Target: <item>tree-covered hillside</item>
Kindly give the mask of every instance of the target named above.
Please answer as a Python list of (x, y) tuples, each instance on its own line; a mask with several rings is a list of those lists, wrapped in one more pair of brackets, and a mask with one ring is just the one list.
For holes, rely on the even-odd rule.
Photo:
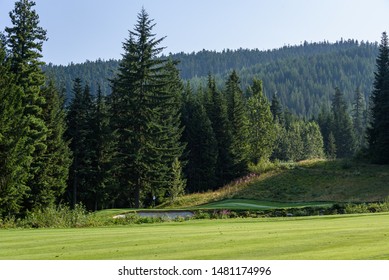
[[(250, 85), (254, 77), (262, 80), (265, 94), (269, 99), (276, 92), (282, 105), (288, 108), (291, 112), (306, 116), (310, 116), (317, 113), (323, 103), (328, 106), (336, 86), (344, 92), (346, 101), (350, 103), (357, 86), (367, 98), (372, 89), (373, 75), (378, 48), (377, 44), (347, 40), (334, 43), (323, 42), (319, 43), (311, 43), (305, 42), (298, 46), (285, 46), (281, 48), (267, 51), (241, 49), (237, 50), (226, 50), (222, 52), (208, 51), (204, 50), (196, 53), (187, 54), (183, 53), (169, 55), (172, 59), (180, 61), (178, 67), (184, 80), (189, 80), (194, 87), (206, 86), (209, 73), (215, 76), (217, 86), (221, 87), (232, 70), (236, 70), (241, 80), (241, 85), (243, 89)], [(46, 65), (44, 69), (48, 75), (55, 78), (60, 87), (65, 89), (69, 98), (74, 78), (80, 78), (89, 83), (92, 92), (97, 92), (97, 83), (101, 86), (103, 93), (108, 95), (111, 91), (108, 79), (112, 78), (119, 64), (118, 60), (111, 60), (105, 61), (99, 60), (94, 62), (88, 61), (81, 64), (70, 64), (66, 66)]]

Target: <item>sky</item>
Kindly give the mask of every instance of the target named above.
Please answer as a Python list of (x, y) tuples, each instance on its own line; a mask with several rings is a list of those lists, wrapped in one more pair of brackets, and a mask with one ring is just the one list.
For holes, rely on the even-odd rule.
[[(380, 41), (381, 33), (389, 30), (389, 0), (223, 0), (35, 0), (35, 8), (40, 18), (40, 26), (47, 30), (49, 40), (43, 44), (43, 62), (66, 65), (72, 62), (77, 63), (99, 59), (120, 59), (123, 52), (122, 44), (128, 37), (128, 31), (133, 29), (139, 13), (143, 6), (156, 25), (153, 30), (157, 38), (166, 37), (162, 43), (165, 53), (196, 52), (203, 49), (221, 51), (225, 49), (235, 49), (242, 48), (266, 50), (277, 48), (287, 45), (297, 45), (305, 41), (316, 42), (326, 40), (333, 42), (342, 39), (355, 39), (373, 42)], [(0, 31), (3, 31), (5, 26), (11, 26), (8, 14), (14, 7), (15, 0), (0, 0)]]

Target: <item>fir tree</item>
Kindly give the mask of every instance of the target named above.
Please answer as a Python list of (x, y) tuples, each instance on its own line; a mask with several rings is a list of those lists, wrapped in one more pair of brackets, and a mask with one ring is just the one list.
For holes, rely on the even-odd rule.
[(358, 87), (355, 92), (352, 114), (353, 126), (356, 138), (356, 149), (359, 150), (366, 146), (366, 139), (365, 135), (366, 125), (366, 106), (365, 102), (364, 97), (359, 87)]
[(183, 141), (187, 143), (185, 155), (186, 157), (187, 163), (184, 170), (187, 180), (187, 191), (191, 193), (196, 192), (201, 192), (206, 191), (211, 188), (215, 188), (216, 184), (216, 166), (218, 150), (217, 149), (217, 144), (210, 120), (202, 103), (193, 94), (189, 85), (187, 85), (183, 99), (182, 122), (185, 128), (183, 134)]
[(389, 46), (387, 32), (383, 32), (379, 49), (379, 53), (376, 62), (376, 68), (373, 91), (371, 95), (370, 122), (368, 132), (368, 145), (369, 143), (368, 151), (373, 162), (378, 163), (385, 164), (389, 163), (389, 138), (388, 134), (389, 128), (389, 117), (388, 113), (389, 105)]
[(90, 147), (87, 148), (91, 150), (90, 155), (90, 167), (88, 176), (90, 180), (89, 186), (87, 190), (88, 194), (84, 203), (88, 209), (96, 210), (106, 208), (108, 204), (112, 199), (112, 192), (114, 184), (113, 176), (114, 172), (114, 165), (113, 160), (115, 156), (115, 132), (110, 129), (108, 106), (100, 86), (98, 86), (97, 95), (93, 101), (90, 119), (90, 128), (91, 136)]
[(58, 198), (62, 196), (66, 190), (70, 164), (71, 164), (71, 154), (69, 146), (69, 141), (65, 141), (66, 123), (66, 114), (64, 108), (64, 99), (54, 85), (53, 81), (50, 81), (42, 90), (43, 97), (45, 98), (46, 102), (43, 108), (43, 118), (48, 129), (48, 133), (46, 141), (47, 148), (44, 153), (43, 156), (47, 165), (37, 176), (36, 181), (41, 182), (40, 189), (33, 189), (36, 193), (32, 196), (34, 199), (32, 203), (35, 207), (44, 207), (54, 205)]
[(250, 96), (248, 103), (249, 129), (250, 159), (252, 163), (257, 164), (261, 160), (268, 160), (273, 151), (276, 139), (274, 122), (269, 103), (263, 94), (262, 81), (254, 78), (253, 85), (249, 88)]
[(47, 40), (46, 33), (39, 25), (39, 17), (33, 8), (36, 4), (32, 1), (26, 0), (21, 0), (15, 3), (15, 9), (9, 13), (13, 27), (6, 27), (5, 30), (7, 34), (7, 44), (10, 54), (11, 71), (16, 75), (16, 84), (20, 86), (22, 90), (23, 117), (25, 121), (22, 123), (27, 137), (26, 144), (26, 151), (30, 151), (27, 157), (31, 157), (31, 164), (27, 167), (28, 177), (27, 185), (30, 198), (25, 201), (25, 207), (30, 210), (38, 199), (34, 196), (40, 193), (44, 185), (48, 183), (40, 180), (49, 167), (49, 163), (44, 156), (47, 149), (47, 143), (48, 129), (45, 123), (43, 115), (43, 108), (45, 104), (45, 99), (41, 90), (45, 82), (45, 78), (41, 68), (44, 63), (40, 61), (43, 43)]
[(332, 130), (336, 145), (337, 155), (338, 158), (345, 158), (353, 156), (355, 152), (355, 135), (353, 130), (352, 121), (348, 112), (347, 111), (347, 106), (342, 93), (338, 88), (336, 88), (332, 103), (333, 125)]
[(217, 186), (221, 186), (234, 178), (233, 169), (234, 164), (231, 149), (232, 141), (230, 124), (228, 118), (227, 105), (225, 97), (216, 87), (215, 81), (213, 77), (209, 76), (208, 83), (208, 87), (206, 95), (206, 108), (208, 116), (211, 122), (213, 131), (217, 142), (218, 152), (216, 168)]
[(25, 134), (22, 101), (21, 97), (22, 92), (20, 87), (16, 85), (15, 75), (12, 73), (4, 45), (4, 39), (0, 37), (0, 131), (0, 216), (11, 215), (17, 214), (22, 208), (22, 204), (27, 194), (28, 188), (26, 184), (28, 178), (28, 174), (27, 170), (31, 162), (30, 152), (26, 143), (27, 139)]
[(279, 98), (276, 92), (275, 92), (272, 97), (270, 109), (272, 113), (273, 117), (274, 120), (279, 123), (283, 125), (284, 125), (285, 119), (284, 121), (284, 116), (282, 106), (280, 102)]
[(248, 120), (243, 93), (240, 87), (239, 77), (234, 70), (230, 75), (226, 83), (226, 95), (228, 102), (228, 115), (231, 132), (231, 155), (233, 163), (232, 170), (234, 178), (241, 176), (246, 172), (248, 163)]
[[(162, 200), (171, 179), (172, 163), (183, 148), (179, 143), (172, 143), (172, 141), (179, 141), (180, 130), (178, 121), (180, 119), (175, 108), (180, 108), (175, 100), (178, 88), (176, 78), (166, 60), (158, 57), (163, 48), (159, 46), (164, 38), (156, 39), (152, 31), (155, 25), (143, 8), (138, 15), (138, 20), (133, 31), (131, 31), (128, 39), (123, 45), (124, 51), (123, 58), (120, 64), (117, 75), (112, 81), (113, 92), (111, 99), (112, 120), (113, 128), (118, 131), (117, 160), (119, 183), (122, 195), (126, 199), (129, 206), (140, 207), (142, 203), (156, 195), (158, 199)], [(170, 117), (165, 113), (172, 109)], [(167, 139), (174, 134), (173, 139)]]
[(70, 169), (69, 178), (69, 188), (72, 205), (75, 206), (80, 201), (85, 201), (87, 197), (88, 189), (91, 178), (90, 175), (92, 151), (91, 148), (94, 137), (91, 125), (91, 116), (93, 108), (92, 99), (88, 85), (83, 88), (81, 79), (77, 78), (74, 82), (73, 91), (73, 97), (68, 108), (67, 121), (67, 125), (68, 127), (66, 135), (70, 141), (70, 145), (73, 156), (73, 161)]

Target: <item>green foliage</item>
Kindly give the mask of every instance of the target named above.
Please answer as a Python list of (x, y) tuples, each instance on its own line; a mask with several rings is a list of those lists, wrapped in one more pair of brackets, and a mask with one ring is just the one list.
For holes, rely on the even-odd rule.
[(337, 87), (332, 101), (332, 109), (333, 119), (332, 130), (335, 141), (336, 149), (336, 154), (338, 158), (345, 158), (352, 157), (355, 153), (356, 142), (355, 141), (355, 135), (351, 118), (348, 112), (346, 103), (343, 94)]
[(231, 126), (228, 117), (227, 101), (223, 93), (217, 89), (214, 78), (210, 75), (208, 78), (208, 86), (204, 97), (205, 99), (205, 107), (210, 120), (217, 144), (217, 151), (218, 149), (215, 174), (216, 174), (216, 186), (219, 187), (228, 182), (234, 177), (233, 172), (233, 162), (231, 146), (232, 142)]
[(387, 32), (383, 32), (380, 46), (379, 47), (379, 53), (376, 60), (376, 68), (375, 77), (373, 85), (374, 87), (371, 95), (371, 99), (370, 122), (368, 132), (368, 141), (369, 145), (368, 149), (371, 160), (376, 163), (385, 164), (389, 164), (389, 137), (388, 133), (389, 127), (389, 116), (388, 112), (389, 104), (389, 46)]
[(163, 49), (159, 46), (163, 39), (156, 39), (152, 31), (154, 25), (147, 12), (143, 9), (138, 15), (138, 20), (133, 31), (130, 31), (130, 36), (123, 45), (124, 53), (116, 76), (112, 81), (113, 92), (111, 96), (111, 106), (110, 111), (113, 130), (117, 130), (117, 150), (116, 163), (118, 183), (118, 188), (125, 200), (121, 203), (139, 208), (143, 203), (150, 204), (152, 197), (157, 196), (157, 202), (163, 200), (169, 187), (172, 164), (175, 158), (180, 158), (184, 147), (180, 140), (182, 132), (179, 111), (181, 107), (180, 101), (181, 85), (175, 65), (163, 58), (158, 57)]
[(183, 195), (185, 190), (186, 183), (186, 179), (183, 178), (183, 176), (181, 164), (177, 157), (174, 159), (172, 166), (172, 179), (168, 190), (169, 196), (169, 201), (174, 202), (178, 197)]
[(0, 98), (1, 102), (0, 107), (0, 217), (4, 215), (10, 215), (18, 213), (21, 209), (23, 200), (25, 199), (28, 188), (26, 184), (28, 177), (27, 169), (31, 162), (30, 151), (26, 144), (27, 139), (25, 134), (22, 102), (21, 97), (21, 88), (15, 84), (15, 75), (11, 72), (9, 63), (6, 59), (6, 52), (4, 48), (3, 42), (0, 37)]
[(262, 81), (255, 79), (253, 81), (253, 85), (249, 88), (250, 96), (247, 102), (249, 126), (249, 160), (255, 164), (258, 163), (261, 159), (266, 160), (270, 157), (273, 151), (276, 138), (276, 132), (271, 111), (269, 102), (263, 94)]
[(187, 179), (187, 188), (188, 192), (202, 192), (214, 187), (215, 183), (215, 177), (217, 154), (217, 144), (210, 120), (209, 119), (204, 107), (200, 102), (197, 97), (193, 95), (189, 85), (186, 88), (183, 100), (182, 117), (182, 123), (185, 128), (183, 132), (183, 142), (187, 143), (185, 155), (186, 155), (187, 165), (183, 168)]
[(228, 121), (229, 119), (231, 134), (231, 155), (233, 163), (231, 168), (233, 173), (232, 176), (236, 178), (244, 175), (247, 170), (249, 147), (248, 142), (249, 136), (247, 112), (245, 101), (242, 90), (240, 88), (240, 82), (237, 74), (234, 70), (230, 75), (226, 83), (225, 93), (227, 101)]

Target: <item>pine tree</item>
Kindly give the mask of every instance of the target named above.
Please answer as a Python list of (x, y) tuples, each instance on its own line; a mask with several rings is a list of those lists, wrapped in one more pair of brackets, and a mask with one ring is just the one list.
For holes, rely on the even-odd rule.
[[(112, 89), (111, 104), (113, 129), (118, 131), (117, 160), (119, 183), (123, 199), (131, 206), (138, 207), (155, 196), (162, 200), (170, 179), (172, 163), (182, 147), (179, 143), (174, 143), (170, 141), (179, 141), (180, 128), (178, 123), (179, 117), (176, 113), (175, 107), (180, 108), (175, 100), (178, 87), (176, 79), (166, 59), (158, 57), (163, 49), (159, 46), (164, 38), (156, 39), (152, 31), (155, 25), (143, 8), (138, 15), (138, 20), (133, 31), (130, 31), (129, 37), (123, 45), (124, 51), (123, 58), (120, 64), (117, 75), (112, 81)], [(165, 115), (168, 109), (172, 110), (170, 116)], [(169, 136), (175, 135), (168, 141)], [(177, 151), (172, 152), (177, 147)], [(167, 164), (171, 159), (171, 163)]]
[(228, 116), (231, 132), (231, 155), (233, 163), (232, 170), (233, 174), (232, 175), (234, 179), (242, 175), (246, 172), (248, 163), (248, 119), (242, 90), (240, 88), (240, 82), (237, 74), (234, 70), (230, 75), (226, 83), (226, 93), (228, 108)]
[(65, 141), (66, 121), (66, 114), (64, 108), (64, 98), (60, 94), (54, 85), (54, 81), (50, 81), (42, 90), (42, 94), (46, 101), (43, 110), (43, 118), (48, 129), (48, 133), (46, 141), (47, 148), (43, 155), (47, 167), (37, 174), (36, 181), (40, 183), (40, 188), (34, 190), (32, 205), (35, 207), (45, 207), (54, 205), (58, 198), (62, 196), (66, 190), (70, 164), (71, 164), (71, 154), (69, 146), (69, 141)]
[(303, 154), (303, 158), (301, 159), (323, 158), (324, 156), (324, 147), (323, 138), (321, 134), (319, 125), (316, 122), (312, 121), (310, 122), (306, 122), (303, 126), (302, 139), (304, 146)]
[(280, 102), (279, 98), (276, 92), (275, 92), (272, 97), (270, 109), (272, 113), (273, 117), (274, 120), (282, 125), (284, 125), (285, 122), (284, 117), (282, 106)]
[(352, 114), (353, 126), (356, 138), (356, 149), (359, 150), (366, 146), (365, 129), (366, 131), (366, 122), (365, 118), (366, 114), (366, 107), (364, 97), (359, 87), (358, 87), (355, 92)]
[(183, 134), (183, 142), (187, 143), (185, 155), (186, 157), (187, 163), (184, 170), (187, 180), (187, 191), (191, 193), (196, 192), (203, 192), (216, 187), (216, 166), (218, 150), (217, 149), (217, 144), (210, 120), (202, 103), (193, 94), (189, 85), (187, 85), (183, 99), (182, 122), (185, 128)]
[(208, 81), (208, 87), (206, 95), (206, 106), (207, 114), (211, 122), (213, 131), (217, 142), (218, 152), (216, 168), (217, 186), (221, 186), (234, 178), (233, 169), (234, 164), (231, 149), (232, 142), (231, 131), (231, 127), (228, 118), (227, 105), (225, 97), (216, 87), (215, 80), (213, 77), (209, 76)]
[(378, 163), (385, 164), (389, 163), (389, 138), (388, 134), (389, 128), (389, 118), (388, 114), (389, 106), (389, 46), (387, 32), (383, 32), (379, 49), (379, 53), (376, 62), (376, 68), (373, 91), (372, 91), (370, 103), (370, 122), (368, 130), (368, 145), (369, 143), (368, 151), (373, 162)]
[(252, 163), (257, 164), (261, 160), (268, 160), (274, 149), (275, 141), (276, 139), (274, 122), (269, 103), (263, 94), (262, 81), (255, 78), (251, 87), (249, 88), (250, 96), (248, 100), (249, 132), (250, 155), (249, 156)]
[(91, 93), (88, 86), (83, 87), (81, 79), (77, 78), (74, 82), (73, 91), (73, 97), (69, 105), (67, 117), (67, 125), (68, 127), (66, 135), (70, 141), (70, 146), (73, 156), (73, 160), (69, 174), (69, 180), (68, 184), (71, 191), (69, 194), (73, 207), (80, 201), (85, 201), (88, 196), (88, 189), (91, 179), (90, 175), (92, 152), (91, 148), (94, 137), (91, 125), (91, 116), (93, 108)]
[(28, 187), (29, 197), (25, 202), (25, 206), (28, 210), (35, 206), (33, 201), (37, 201), (35, 195), (39, 194), (46, 183), (39, 180), (49, 167), (49, 164), (44, 156), (47, 148), (47, 143), (48, 129), (45, 123), (43, 115), (43, 109), (45, 100), (41, 90), (45, 81), (45, 77), (41, 69), (43, 62), (40, 61), (43, 43), (47, 40), (46, 33), (39, 25), (39, 17), (33, 8), (36, 4), (32, 1), (26, 0), (21, 0), (15, 3), (15, 9), (9, 13), (13, 27), (6, 27), (5, 30), (7, 34), (7, 44), (10, 54), (11, 71), (16, 75), (16, 84), (20, 86), (22, 91), (23, 117), (25, 121), (23, 123), (27, 138), (26, 145), (30, 146), (25, 149), (30, 152), (26, 156), (32, 159), (31, 164), (27, 167), (28, 177), (27, 185)]
[(185, 191), (186, 183), (186, 179), (183, 178), (183, 175), (181, 163), (178, 159), (176, 157), (172, 164), (172, 173), (173, 177), (171, 181), (169, 183), (169, 190), (168, 188), (169, 195), (169, 199), (171, 203), (175, 201), (178, 197), (183, 195)]
[(11, 215), (17, 214), (22, 208), (22, 204), (27, 194), (28, 188), (26, 184), (28, 177), (27, 169), (31, 162), (30, 151), (26, 149), (30, 148), (26, 144), (27, 139), (25, 134), (24, 125), (21, 88), (17, 86), (15, 76), (11, 71), (4, 44), (4, 39), (0, 36), (0, 131), (0, 216)]
[(83, 202), (88, 209), (96, 210), (106, 208), (109, 203), (112, 199), (112, 194), (114, 182), (113, 177), (114, 172), (113, 167), (113, 160), (115, 156), (115, 132), (111, 131), (108, 112), (108, 106), (100, 86), (98, 85), (97, 95), (93, 101), (89, 124), (91, 136), (90, 145), (87, 150), (90, 150), (90, 166), (88, 174), (89, 182), (88, 184), (86, 200)]
[(347, 111), (347, 106), (342, 92), (336, 87), (332, 103), (333, 125), (332, 130), (336, 145), (337, 155), (338, 158), (345, 158), (353, 156), (355, 152), (355, 135), (353, 130), (352, 121), (350, 116)]

